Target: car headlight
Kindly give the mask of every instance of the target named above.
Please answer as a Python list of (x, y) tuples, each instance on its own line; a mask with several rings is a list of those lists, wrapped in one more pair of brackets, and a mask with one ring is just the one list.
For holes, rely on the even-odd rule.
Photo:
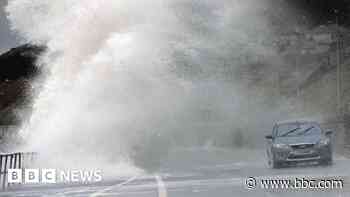
[(289, 149), (290, 148), (289, 145), (285, 144), (274, 144), (274, 148), (283, 149)]
[(318, 142), (319, 147), (320, 146), (325, 146), (329, 144), (330, 143), (330, 139), (326, 138), (321, 140)]

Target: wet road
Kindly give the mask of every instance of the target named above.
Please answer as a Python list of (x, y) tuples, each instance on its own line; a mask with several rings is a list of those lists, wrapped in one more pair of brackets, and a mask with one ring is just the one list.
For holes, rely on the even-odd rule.
[[(348, 179), (350, 176), (350, 160), (337, 155), (333, 166), (302, 165), (275, 170), (267, 168), (263, 153), (256, 150), (254, 153), (247, 151), (240, 152), (238, 157), (236, 154), (229, 158), (230, 152), (219, 151), (211, 152), (200, 151), (195, 154), (193, 152), (186, 154), (173, 154), (177, 157), (169, 158), (162, 163), (162, 170), (155, 174), (145, 175), (107, 181), (92, 185), (59, 185), (28, 187), (14, 188), (8, 191), (0, 193), (0, 196), (9, 196), (13, 197), (28, 196), (70, 196), (68, 197), (88, 196), (92, 197), (101, 196), (140, 197), (221, 197), (244, 196), (261, 197), (288, 196), (311, 196), (330, 197), (328, 196), (341, 197), (350, 196), (350, 186)], [(263, 179), (289, 179), (294, 180), (294, 178), (325, 179), (342, 179), (344, 182), (343, 188), (333, 189), (263, 189), (259, 183)], [(246, 183), (247, 177), (253, 177), (257, 180), (256, 189), (248, 189)], [(224, 159), (213, 161), (211, 157), (220, 158)]]

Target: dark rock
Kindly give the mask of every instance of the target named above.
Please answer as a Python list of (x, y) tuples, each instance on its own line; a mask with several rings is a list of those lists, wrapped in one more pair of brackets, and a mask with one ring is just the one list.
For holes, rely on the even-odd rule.
[(44, 47), (27, 44), (12, 49), (5, 53), (0, 56), (0, 81), (11, 80), (17, 80), (21, 78), (32, 78), (38, 74), (38, 70), (35, 64), (38, 55), (46, 49)]
[(31, 86), (31, 81), (40, 73), (36, 63), (37, 58), (40, 54), (44, 52), (45, 48), (40, 46), (36, 46), (28, 44), (12, 49), (4, 54), (0, 55), (0, 125), (12, 125), (19, 124), (21, 120), (20, 115), (16, 113), (18, 113), (18, 109), (29, 107), (30, 96)]

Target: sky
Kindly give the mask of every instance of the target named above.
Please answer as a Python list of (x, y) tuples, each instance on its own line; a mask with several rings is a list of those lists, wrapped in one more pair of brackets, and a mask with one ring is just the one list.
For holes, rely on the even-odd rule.
[(7, 4), (7, 0), (0, 0), (0, 53), (1, 53), (13, 47), (15, 47), (19, 44), (19, 40), (15, 33), (10, 30), (9, 22), (8, 22), (5, 11), (5, 7)]

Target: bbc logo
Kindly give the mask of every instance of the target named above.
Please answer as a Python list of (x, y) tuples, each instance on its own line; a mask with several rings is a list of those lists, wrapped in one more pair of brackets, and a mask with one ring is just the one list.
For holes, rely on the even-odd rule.
[(27, 184), (44, 183), (56, 183), (56, 170), (54, 169), (40, 169), (42, 170), (36, 169), (23, 169), (25, 170), (19, 169), (9, 169), (8, 172), (8, 183), (23, 183)]
[(8, 183), (15, 183), (34, 184), (39, 183), (48, 184), (63, 183), (61, 182), (68, 183), (81, 183), (98, 182), (102, 182), (102, 174), (101, 170), (74, 170), (58, 171), (54, 169), (8, 169), (7, 179)]

